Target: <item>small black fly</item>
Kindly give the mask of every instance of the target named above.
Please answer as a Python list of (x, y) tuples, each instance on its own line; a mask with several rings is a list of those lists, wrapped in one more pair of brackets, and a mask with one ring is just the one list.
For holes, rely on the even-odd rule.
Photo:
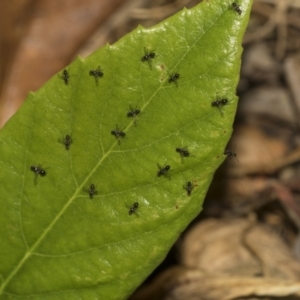
[(124, 131), (123, 133), (122, 129), (121, 131), (117, 125), (116, 124), (116, 129), (112, 130), (111, 129), (111, 134), (115, 136), (118, 141), (119, 145), (120, 143), (120, 138), (124, 138), (126, 135)]
[(66, 86), (67, 84), (68, 86), (70, 76), (69, 75), (68, 71), (65, 69), (64, 69), (62, 73), (63, 74), (59, 76), (63, 79), (63, 80)]
[(145, 61), (149, 62), (153, 59), (154, 59), (156, 54), (153, 52), (146, 51), (146, 49), (143, 50), (145, 50), (145, 54), (141, 59), (142, 62), (147, 62)]
[(95, 79), (96, 84), (98, 85), (98, 82), (99, 78), (103, 77), (104, 74), (101, 69), (99, 65), (97, 68), (98, 69), (92, 70), (89, 71), (89, 75), (94, 77)]
[(169, 78), (168, 82), (170, 83), (174, 82), (176, 85), (177, 86), (178, 86), (178, 82), (176, 81), (180, 78), (180, 74), (176, 73), (175, 74), (171, 74), (169, 77)]
[(46, 172), (44, 169), (42, 169), (40, 165), (36, 166), (31, 166), (30, 169), (32, 171), (35, 173), (35, 177), (34, 181), (36, 185), (37, 177), (39, 176), (43, 177), (46, 176), (47, 173)]
[(127, 117), (131, 117), (133, 118), (137, 116), (139, 113), (140, 115), (140, 110), (136, 108), (133, 108), (130, 104), (129, 109), (129, 111), (127, 113)]
[(225, 155), (228, 157), (233, 158), (234, 157), (238, 162), (237, 155), (236, 153), (231, 151), (231, 150), (226, 149), (224, 152), (224, 156)]
[(32, 171), (37, 175), (43, 176), (42, 177), (46, 175), (46, 171), (42, 169), (40, 165), (36, 166), (32, 166), (30, 167), (31, 171)]
[(222, 107), (226, 106), (228, 103), (228, 99), (226, 98), (220, 98), (222, 99), (218, 99), (212, 102), (211, 105), (213, 107), (217, 107), (222, 115), (223, 115)]
[(211, 103), (212, 107), (217, 107), (219, 108), (224, 106), (228, 104), (228, 99), (224, 98), (220, 99), (218, 99), (214, 101)]
[(168, 165), (160, 166), (158, 163), (157, 165), (159, 169), (158, 173), (157, 171), (157, 176), (159, 177), (163, 175), (165, 176), (167, 175), (169, 170), (170, 170), (170, 165)]
[(187, 191), (187, 195), (190, 196), (193, 189), (194, 189), (194, 185), (193, 183), (189, 181), (190, 182), (188, 182), (182, 187)]
[(233, 2), (232, 4), (232, 8), (240, 15), (242, 14), (242, 10), (241, 10), (239, 5), (237, 3)]
[(66, 135), (61, 141), (61, 139), (57, 140), (62, 144), (65, 145), (66, 150), (69, 150), (70, 146), (73, 142), (73, 141), (70, 135)]
[(190, 155), (189, 151), (185, 148), (178, 148), (174, 149), (179, 153), (181, 157), (186, 157), (190, 156)]
[(128, 215), (131, 215), (136, 212), (139, 206), (139, 204), (140, 203), (137, 202), (133, 203), (133, 204), (130, 208), (128, 213), (130, 214)]
[(97, 195), (98, 193), (96, 190), (94, 183), (93, 185), (92, 183), (88, 189), (84, 189), (84, 191), (86, 191), (89, 195), (90, 199), (93, 199), (94, 195)]

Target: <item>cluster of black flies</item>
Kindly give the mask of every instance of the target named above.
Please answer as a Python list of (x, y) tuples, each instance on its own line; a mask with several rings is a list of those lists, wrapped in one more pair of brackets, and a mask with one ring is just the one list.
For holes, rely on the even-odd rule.
[[(37, 166), (31, 166), (29, 169), (35, 173), (35, 182), (38, 176), (42, 177), (46, 176), (46, 171), (39, 165)], [(169, 177), (169, 171), (171, 167), (170, 165), (161, 166), (157, 164), (158, 168), (157, 175), (159, 177), (164, 176)], [(99, 80), (104, 74), (99, 65), (96, 70), (89, 70), (89, 75), (94, 77), (97, 85)], [(127, 135), (116, 125), (115, 129), (111, 130), (111, 135), (114, 135), (120, 144), (120, 138), (123, 138)], [(228, 104), (228, 99), (224, 98), (215, 100), (211, 103), (212, 107), (216, 107), (220, 109), (224, 106)], [(141, 59), (142, 62), (147, 62), (151, 65), (151, 61), (155, 58), (156, 54), (153, 52), (147, 52), (145, 48), (145, 55)], [(127, 113), (127, 117), (131, 118), (135, 118), (141, 112), (139, 108), (134, 108), (130, 105)], [(62, 140), (57, 140), (65, 146), (66, 150), (69, 150), (71, 145), (73, 141), (70, 135), (66, 135)], [(190, 156), (190, 153), (187, 148), (181, 148), (177, 147), (175, 151), (180, 154), (181, 158), (185, 158)], [(90, 199), (93, 199), (94, 196), (98, 194), (94, 184), (91, 184), (89, 188), (84, 190), (89, 194)], [(186, 191), (188, 196), (190, 196), (195, 186), (190, 180), (183, 187)], [(69, 72), (65, 69), (60, 76), (66, 85), (68, 85), (70, 77)], [(168, 82), (177, 84), (177, 80), (181, 77), (179, 73), (174, 73), (169, 76)], [(128, 213), (131, 215), (136, 212), (139, 206), (139, 202), (134, 202), (130, 208)], [(225, 156), (232, 158), (237, 156), (236, 153), (226, 149), (224, 152)], [(237, 3), (232, 3), (232, 8), (241, 16), (242, 11)]]

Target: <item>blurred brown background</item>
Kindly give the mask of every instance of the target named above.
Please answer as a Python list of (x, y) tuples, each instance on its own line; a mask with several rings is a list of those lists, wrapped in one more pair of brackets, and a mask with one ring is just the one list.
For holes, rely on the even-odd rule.
[[(204, 210), (182, 236), (162, 264), (136, 292), (131, 298), (135, 300), (160, 299), (206, 300), (239, 299), (300, 299), (300, 140), (300, 0), (254, 0), (250, 22), (244, 40), (244, 49), (240, 82), (237, 91), (240, 102), (234, 126), (234, 134), (227, 148), (236, 153), (237, 157), (229, 158), (217, 172), (204, 204)], [(153, 25), (173, 14), (185, 6), (192, 7), (200, 1), (193, 0), (62, 0), (58, 1), (36, 0), (11, 0), (0, 3), (0, 128), (15, 113), (30, 91), (35, 91), (57, 72), (62, 69), (78, 55), (85, 57), (106, 43), (113, 43), (140, 24), (146, 27)]]

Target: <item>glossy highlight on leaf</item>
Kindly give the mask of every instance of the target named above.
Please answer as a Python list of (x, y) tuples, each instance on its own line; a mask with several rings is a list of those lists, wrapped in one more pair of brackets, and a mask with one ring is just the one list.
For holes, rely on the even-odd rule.
[[(53, 78), (36, 93), (31, 93), (22, 107), (0, 132), (1, 195), (0, 228), (0, 300), (111, 299), (126, 299), (163, 259), (180, 234), (200, 211), (208, 187), (215, 171), (225, 158), (224, 149), (230, 137), (237, 103), (236, 88), (239, 77), (242, 37), (248, 22), (251, 0), (239, 2), (240, 15), (234, 10), (229, 0), (209, 0), (189, 10), (185, 9), (158, 25), (148, 29), (139, 27), (113, 45), (107, 45), (84, 60), (79, 58)], [(222, 108), (222, 113), (211, 104), (219, 98), (229, 100)], [(188, 149), (190, 155), (179, 155), (177, 149)], [(128, 116), (128, 106), (136, 110), (134, 116)], [(158, 164), (165, 170), (158, 177)], [(68, 133), (68, 141), (62, 139)], [(44, 170), (45, 177), (39, 170)]]

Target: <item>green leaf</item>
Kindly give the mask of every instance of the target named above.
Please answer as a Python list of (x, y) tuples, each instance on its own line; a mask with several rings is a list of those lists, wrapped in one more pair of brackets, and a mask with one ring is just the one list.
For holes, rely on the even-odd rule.
[[(67, 68), (69, 76), (66, 85), (61, 74), (55, 76), (39, 91), (31, 94), (18, 112), (0, 132), (1, 196), (0, 227), (0, 299), (44, 299), (125, 299), (163, 259), (169, 249), (189, 223), (200, 212), (203, 199), (216, 169), (224, 160), (224, 149), (230, 137), (237, 101), (235, 93), (239, 75), (242, 37), (248, 21), (251, 1), (245, 0), (240, 4), (241, 14), (234, 10), (230, 1), (210, 0), (190, 10), (185, 10), (150, 29), (138, 28), (113, 45), (108, 45), (84, 60), (79, 58)], [(225, 106), (213, 107), (211, 103), (219, 97), (229, 99)], [(117, 125), (127, 136), (116, 138), (111, 132)], [(130, 105), (141, 112), (133, 118), (127, 116)], [(174, 150), (187, 147), (190, 155), (184, 158)], [(90, 70), (102, 70), (103, 76), (96, 77), (89, 75)], [(68, 151), (63, 143), (67, 134), (72, 140)], [(160, 173), (157, 164), (170, 166), (170, 170)], [(96, 187), (90, 200), (89, 190), (92, 183)], [(189, 196), (186, 187), (194, 187)]]

